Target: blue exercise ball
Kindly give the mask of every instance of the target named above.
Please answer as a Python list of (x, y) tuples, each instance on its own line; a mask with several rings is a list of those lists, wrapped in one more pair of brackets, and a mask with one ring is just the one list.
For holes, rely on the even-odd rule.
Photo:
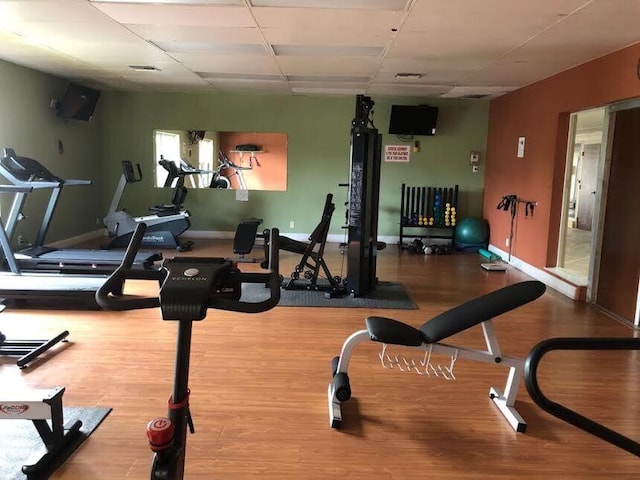
[(455, 240), (456, 244), (469, 245), (476, 245), (487, 244), (489, 240), (489, 225), (486, 219), (468, 217), (470, 218), (465, 218), (458, 222), (455, 231)]

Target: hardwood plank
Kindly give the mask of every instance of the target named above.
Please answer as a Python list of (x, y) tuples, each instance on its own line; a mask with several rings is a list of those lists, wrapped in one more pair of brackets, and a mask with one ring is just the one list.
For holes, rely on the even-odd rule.
[[(515, 434), (488, 398), (489, 386), (504, 386), (507, 368), (458, 360), (455, 381), (428, 379), (381, 368), (377, 355), (380, 348), (372, 343), (358, 346), (349, 368), (354, 398), (345, 404), (342, 430), (329, 428), (326, 391), (330, 376), (330, 361), (350, 333), (363, 328), (367, 315), (384, 315), (418, 326), (442, 311), (474, 297), (528, 277), (517, 270), (487, 273), (478, 266), (484, 260), (476, 255), (414, 256), (390, 246), (378, 255), (378, 278), (403, 283), (420, 309), (416, 310), (389, 310), (279, 307), (260, 315), (215, 311), (194, 326), (191, 369), (191, 406), (197, 434), (188, 436), (186, 479), (320, 479), (337, 478), (399, 480), (427, 477), (442, 479), (518, 478), (637, 478), (638, 459), (537, 409), (521, 385), (516, 406), (528, 423), (527, 434)], [(154, 417), (164, 415), (172, 383), (176, 324), (161, 320), (159, 311), (99, 312), (24, 310), (9, 309), (0, 315), (0, 330), (10, 337), (46, 337), (68, 328), (70, 342), (27, 370), (19, 371), (8, 358), (0, 359), (0, 388), (66, 386), (64, 405), (113, 407), (113, 412), (74, 455), (51, 477), (55, 480), (84, 479), (148, 479), (151, 454), (146, 444), (145, 424)], [(621, 352), (553, 352), (540, 367), (541, 386), (547, 395), (632, 437), (640, 439), (639, 384), (633, 380), (640, 372), (640, 354)], [(632, 330), (588, 305), (576, 303), (549, 289), (541, 299), (494, 321), (503, 353), (523, 357), (539, 340), (555, 336), (632, 336)], [(231, 255), (230, 241), (199, 241), (191, 255)], [(480, 327), (453, 336), (447, 343), (475, 348), (483, 345)], [(334, 244), (327, 247), (331, 273), (339, 275), (342, 258)], [(282, 272), (286, 275), (296, 263), (297, 255), (282, 253)], [(135, 284), (127, 288), (154, 293), (158, 286)], [(255, 265), (241, 264), (241, 269), (255, 269)]]

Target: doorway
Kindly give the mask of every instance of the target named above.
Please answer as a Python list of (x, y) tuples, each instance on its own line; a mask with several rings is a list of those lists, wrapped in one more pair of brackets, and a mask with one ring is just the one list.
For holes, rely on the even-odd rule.
[(640, 109), (637, 101), (612, 107), (612, 120), (607, 143), (608, 167), (606, 201), (603, 205), (603, 214), (600, 222), (599, 257), (596, 280), (593, 286), (595, 304), (619, 319), (639, 325), (639, 309), (640, 253), (638, 246), (640, 242), (640, 231), (636, 189), (640, 181), (640, 169), (637, 162), (640, 157), (640, 140), (637, 133), (640, 129)]
[(606, 112), (605, 107), (572, 114), (565, 181), (564, 203), (556, 268), (556, 272), (578, 286), (587, 286), (589, 281), (593, 247), (594, 213), (596, 209), (596, 198), (598, 198), (598, 174), (601, 164), (601, 152)]

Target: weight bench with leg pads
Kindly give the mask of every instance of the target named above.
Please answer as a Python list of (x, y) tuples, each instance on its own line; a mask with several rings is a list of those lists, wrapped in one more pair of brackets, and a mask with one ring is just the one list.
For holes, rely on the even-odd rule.
[[(286, 290), (305, 290), (326, 291), (328, 296), (334, 296), (344, 293), (345, 289), (341, 278), (332, 276), (323, 256), (332, 217), (335, 207), (333, 196), (330, 192), (326, 197), (325, 203), (320, 221), (311, 234), (308, 242), (298, 241), (285, 236), (279, 236), (280, 250), (296, 253), (303, 255), (288, 280), (283, 283), (282, 287)], [(329, 284), (318, 283), (321, 272), (326, 278)], [(300, 279), (301, 273), (306, 281)], [(265, 251), (269, 246), (265, 245)]]
[[(340, 356), (333, 359), (332, 364), (333, 379), (328, 388), (330, 426), (336, 428), (340, 426), (342, 418), (341, 403), (352, 397), (348, 374), (348, 366), (352, 352), (359, 343), (370, 340), (384, 344), (379, 357), (384, 367), (449, 380), (455, 379), (454, 364), (460, 358), (501, 365), (510, 368), (504, 391), (490, 387), (489, 396), (515, 431), (523, 433), (526, 429), (526, 423), (514, 407), (516, 394), (524, 371), (524, 360), (502, 355), (492, 321), (493, 318), (533, 301), (545, 292), (546, 286), (538, 281), (524, 281), (500, 289), (468, 301), (436, 316), (417, 328), (393, 319), (373, 316), (366, 319), (366, 329), (355, 332), (344, 341)], [(479, 350), (445, 344), (440, 341), (477, 325), (481, 325), (486, 343), (486, 350)], [(390, 344), (417, 349), (423, 357), (418, 360), (408, 360), (402, 356), (389, 353)], [(434, 362), (431, 354), (442, 354), (448, 357), (447, 364), (441, 365)]]
[(45, 447), (27, 459), (22, 467), (22, 472), (26, 475), (28, 480), (49, 478), (51, 474), (66, 458), (68, 454), (67, 447), (79, 436), (82, 423), (79, 419), (64, 425), (62, 398), (65, 387), (57, 387), (50, 389), (29, 391), (17, 400), (9, 397), (7, 391), (0, 396), (0, 420), (7, 419), (19, 419), (32, 421)]

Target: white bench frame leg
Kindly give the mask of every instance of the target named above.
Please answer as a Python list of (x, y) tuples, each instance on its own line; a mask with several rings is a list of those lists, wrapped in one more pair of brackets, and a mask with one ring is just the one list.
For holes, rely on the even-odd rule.
[[(508, 356), (503, 356), (499, 347), (494, 327), (490, 319), (481, 323), (486, 345), (486, 350), (473, 349), (455, 346), (439, 342), (430, 344), (425, 343), (417, 347), (405, 347), (425, 352), (429, 349), (434, 352), (480, 362), (494, 364), (509, 367), (509, 372), (503, 392), (495, 387), (490, 387), (489, 396), (510, 425), (517, 432), (526, 432), (526, 423), (522, 417), (515, 408), (515, 401), (524, 370), (524, 360)], [(355, 332), (347, 338), (342, 347), (336, 372), (348, 374), (348, 366), (353, 351), (358, 344), (365, 341), (372, 341), (367, 329)], [(333, 381), (328, 385), (328, 400), (330, 425), (335, 428), (340, 425), (342, 419), (341, 402), (337, 399)]]

